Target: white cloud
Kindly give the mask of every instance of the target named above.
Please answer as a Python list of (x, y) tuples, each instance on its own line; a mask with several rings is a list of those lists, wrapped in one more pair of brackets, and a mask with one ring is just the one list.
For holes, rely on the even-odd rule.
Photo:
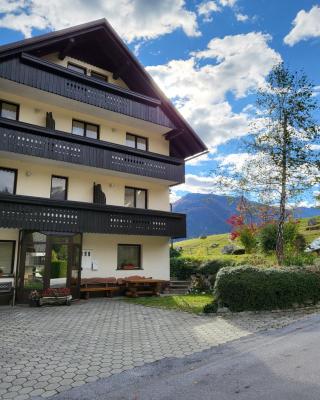
[(107, 1), (101, 0), (90, 1), (84, 0), (75, 0), (71, 1), (61, 0), (48, 1), (42, 0), (24, 0), (8, 2), (0, 0), (1, 9), (6, 14), (0, 20), (0, 26), (22, 32), (27, 37), (31, 36), (33, 29), (50, 29), (55, 30), (105, 17), (122, 37), (129, 42), (139, 39), (151, 39), (174, 31), (180, 28), (189, 36), (200, 36), (198, 29), (195, 13), (187, 10), (184, 0), (111, 0)]
[(236, 4), (237, 0), (219, 0), (219, 3), (223, 6), (233, 7)]
[(185, 183), (175, 187), (174, 191), (184, 192), (199, 193), (207, 194), (208, 193), (219, 193), (221, 189), (220, 186), (220, 177), (203, 176), (192, 174), (186, 174), (185, 179)]
[(198, 5), (198, 12), (199, 16), (203, 17), (204, 21), (208, 22), (211, 21), (212, 21), (212, 16), (211, 18), (212, 13), (221, 11), (221, 9), (217, 4), (215, 1), (206, 1), (208, 2), (204, 2)]
[(300, 10), (293, 21), (293, 27), (289, 34), (284, 37), (284, 42), (290, 46), (292, 46), (301, 41), (309, 39), (315, 37), (320, 37), (320, 6), (316, 5), (311, 8), (311, 9), (308, 13), (304, 10)]
[(248, 133), (250, 115), (246, 112), (235, 113), (226, 99), (226, 94), (231, 93), (237, 98), (243, 98), (264, 84), (266, 75), (270, 72), (273, 65), (281, 59), (279, 54), (269, 47), (268, 43), (271, 36), (257, 32), (212, 39), (205, 50), (192, 53), (190, 58), (185, 60), (172, 60), (164, 65), (153, 66), (147, 68), (164, 92), (173, 100), (180, 111), (202, 138), (208, 146), (212, 148), (233, 138), (243, 136)]
[(249, 16), (241, 13), (237, 13), (235, 14), (237, 21), (242, 22), (246, 22), (249, 18)]
[(217, 12), (221, 12), (222, 10), (221, 6), (222, 7), (228, 7), (233, 8), (237, 0), (211, 0), (207, 1), (204, 1), (197, 6), (198, 14), (201, 18), (202, 17), (205, 22), (209, 22), (212, 21), (212, 14)]

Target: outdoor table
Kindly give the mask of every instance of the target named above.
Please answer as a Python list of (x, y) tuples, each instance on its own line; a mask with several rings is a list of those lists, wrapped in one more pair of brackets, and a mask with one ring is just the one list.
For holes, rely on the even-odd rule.
[(153, 295), (160, 296), (161, 289), (164, 285), (168, 283), (168, 281), (164, 280), (155, 279), (149, 278), (134, 279), (130, 278), (131, 279), (123, 279), (126, 289), (126, 296), (131, 297), (137, 297), (141, 295)]

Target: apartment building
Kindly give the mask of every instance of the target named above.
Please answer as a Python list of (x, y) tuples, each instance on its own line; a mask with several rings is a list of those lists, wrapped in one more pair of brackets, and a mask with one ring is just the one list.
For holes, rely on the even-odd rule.
[(206, 151), (205, 145), (159, 89), (149, 75), (108, 23), (103, 19), (0, 47), (0, 267), (3, 279), (15, 281), (17, 302), (26, 302), (31, 290), (53, 287), (69, 287), (74, 298), (78, 298), (81, 277), (124, 277), (132, 274), (169, 280), (169, 239), (187, 236), (185, 215), (170, 212), (169, 187), (184, 182), (185, 160)]

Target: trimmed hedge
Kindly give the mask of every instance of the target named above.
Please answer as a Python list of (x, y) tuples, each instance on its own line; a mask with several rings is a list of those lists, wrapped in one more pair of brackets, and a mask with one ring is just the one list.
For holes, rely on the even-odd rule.
[(228, 307), (232, 311), (267, 310), (291, 308), (294, 304), (305, 305), (311, 302), (315, 304), (320, 301), (320, 274), (306, 269), (297, 267), (277, 268), (264, 268), (264, 269), (248, 266), (243, 266), (239, 267), (223, 268), (218, 272), (214, 289), (214, 296), (219, 305)]

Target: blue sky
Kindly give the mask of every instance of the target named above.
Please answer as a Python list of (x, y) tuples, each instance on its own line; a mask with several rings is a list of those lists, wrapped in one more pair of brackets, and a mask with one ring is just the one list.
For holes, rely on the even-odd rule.
[[(49, 31), (104, 17), (110, 22), (145, 66), (164, 91), (174, 102), (180, 111), (203, 139), (210, 149), (210, 153), (201, 159), (193, 161), (187, 165), (186, 184), (174, 189), (174, 196), (178, 197), (188, 192), (210, 193), (217, 191), (213, 177), (208, 174), (219, 162), (231, 166), (244, 160), (246, 156), (240, 140), (248, 133), (250, 122), (254, 116), (252, 112), (255, 99), (254, 92), (261, 85), (274, 64), (282, 60), (293, 70), (303, 69), (316, 86), (316, 93), (320, 93), (319, 55), (320, 51), (320, 1), (316, 0), (157, 0), (96, 0), (92, 2), (85, 0), (56, 0), (52, 2), (41, 0), (0, 0), (0, 45)], [(318, 188), (314, 188), (305, 195), (304, 202), (309, 205), (314, 203), (314, 195)]]

